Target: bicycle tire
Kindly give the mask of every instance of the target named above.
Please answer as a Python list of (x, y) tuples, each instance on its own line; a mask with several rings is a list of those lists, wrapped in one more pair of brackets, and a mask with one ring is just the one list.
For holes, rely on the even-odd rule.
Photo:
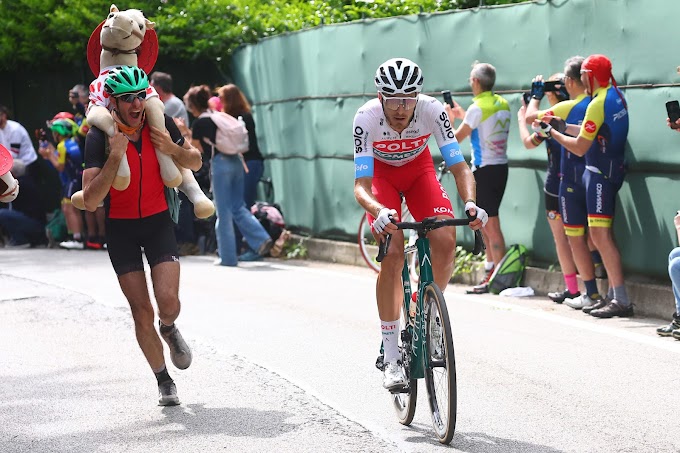
[(372, 254), (367, 244), (374, 239), (371, 231), (371, 227), (367, 220), (367, 215), (365, 212), (360, 221), (358, 231), (357, 240), (361, 256), (369, 267), (376, 272), (380, 272), (380, 263), (376, 261), (375, 256), (377, 252)]
[[(392, 394), (393, 404), (398, 419), (401, 424), (407, 426), (411, 424), (415, 415), (417, 399), (417, 379), (409, 379), (409, 393), (396, 393)], [(410, 351), (407, 351), (402, 342), (402, 362), (404, 365), (407, 376), (409, 375), (410, 363)], [(408, 314), (403, 307), (400, 321), (400, 325), (406, 328), (405, 319), (408, 319)]]
[(440, 443), (449, 445), (455, 433), (457, 404), (457, 389), (454, 348), (450, 320), (443, 294), (434, 282), (425, 287), (424, 296), (425, 326), (426, 330), (425, 341), (426, 364), (425, 375), (425, 381), (434, 429)]

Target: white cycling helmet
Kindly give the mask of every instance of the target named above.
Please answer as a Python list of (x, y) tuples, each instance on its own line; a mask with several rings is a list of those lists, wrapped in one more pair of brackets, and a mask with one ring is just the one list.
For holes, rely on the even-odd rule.
[(378, 91), (384, 94), (392, 95), (397, 94), (402, 94), (421, 93), (423, 82), (422, 72), (417, 64), (405, 58), (395, 58), (387, 61), (380, 65), (376, 72), (375, 80), (375, 84)]

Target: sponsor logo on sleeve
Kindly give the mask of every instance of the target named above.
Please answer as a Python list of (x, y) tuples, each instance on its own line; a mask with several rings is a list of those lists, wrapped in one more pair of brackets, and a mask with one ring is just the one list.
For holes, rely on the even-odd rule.
[(440, 114), (439, 119), (442, 123), (443, 127), (443, 134), (446, 138), (451, 139), (455, 139), (455, 135), (452, 129), (452, 126), (448, 116), (446, 112), (444, 111)]
[(354, 130), (354, 139), (355, 153), (358, 154), (363, 152), (363, 148), (362, 143), (364, 131), (363, 130), (360, 126), (356, 126)]
[(584, 128), (586, 132), (591, 133), (591, 134), (595, 132), (597, 128), (596, 124), (591, 120), (588, 120), (585, 124)]

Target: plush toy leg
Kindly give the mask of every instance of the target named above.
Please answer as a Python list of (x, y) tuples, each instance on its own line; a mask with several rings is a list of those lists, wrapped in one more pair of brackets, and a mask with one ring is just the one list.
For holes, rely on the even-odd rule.
[[(95, 126), (106, 133), (109, 137), (113, 136), (115, 130), (114, 125), (114, 121), (110, 113), (105, 107), (92, 105), (89, 110), (87, 116), (88, 125)], [(123, 156), (121, 161), (115, 178), (112, 185), (116, 190), (125, 190), (129, 186), (130, 180), (130, 168), (126, 156)]]
[(74, 193), (71, 198), (71, 202), (73, 206), (80, 210), (85, 210), (83, 191), (81, 190)]
[[(160, 152), (156, 151), (157, 158), (160, 166), (161, 176), (166, 186), (171, 188), (179, 186), (182, 181), (182, 176), (171, 157)], [(160, 130), (165, 130), (164, 106), (161, 100), (157, 97), (152, 97), (147, 99), (146, 104), (146, 114), (150, 125)]]
[(0, 202), (9, 203), (15, 200), (19, 192), (19, 187), (18, 180), (16, 180), (10, 172), (0, 176)]
[(194, 206), (194, 213), (197, 218), (203, 219), (212, 216), (215, 212), (215, 208), (213, 202), (208, 198), (205, 195), (196, 181), (191, 170), (187, 169), (181, 169), (182, 183), (179, 187), (180, 192), (181, 191), (187, 196)]

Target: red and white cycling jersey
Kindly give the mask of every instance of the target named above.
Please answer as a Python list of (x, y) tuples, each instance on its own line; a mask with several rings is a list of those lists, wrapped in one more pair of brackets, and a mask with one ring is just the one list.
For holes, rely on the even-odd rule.
[(357, 111), (353, 123), (355, 178), (372, 177), (374, 169), (374, 159), (395, 167), (400, 167), (414, 160), (425, 151), (429, 152), (428, 141), (433, 134), (447, 167), (465, 160), (455, 137), (452, 125), (441, 102), (429, 96), (420, 93), (412, 120), (401, 134), (393, 130), (386, 120), (380, 100), (376, 98), (369, 101)]

